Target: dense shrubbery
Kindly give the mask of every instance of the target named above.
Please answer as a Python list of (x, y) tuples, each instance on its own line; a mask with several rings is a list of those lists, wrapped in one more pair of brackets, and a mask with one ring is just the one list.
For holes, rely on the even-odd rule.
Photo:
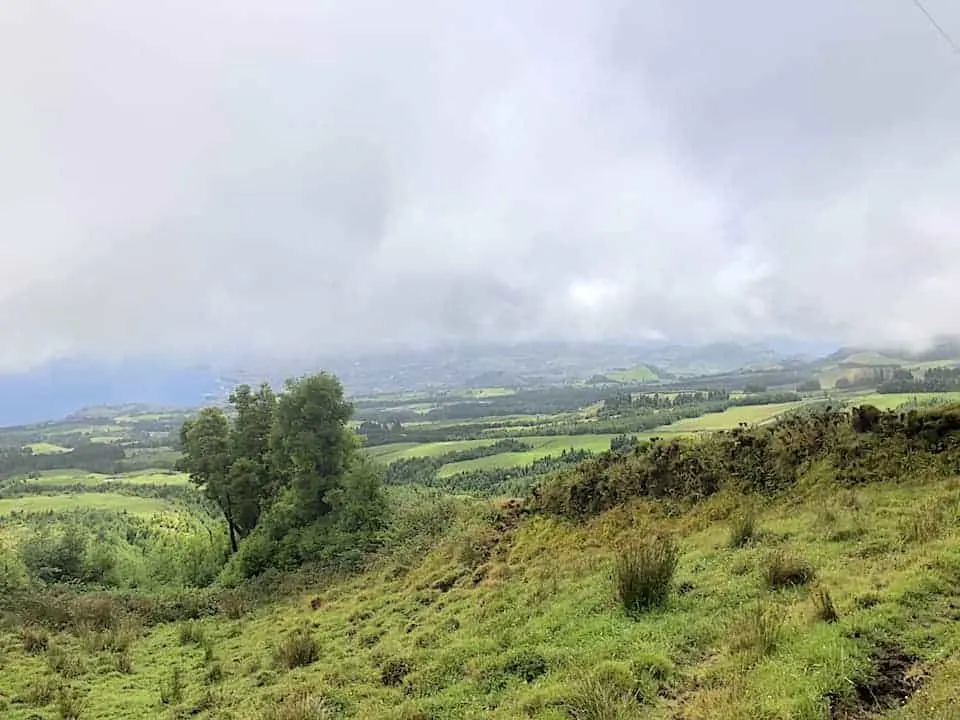
[(663, 497), (690, 500), (703, 499), (729, 484), (748, 491), (773, 492), (792, 486), (811, 461), (823, 461), (831, 465), (838, 482), (850, 484), (923, 473), (956, 473), (960, 463), (960, 405), (904, 413), (882, 412), (871, 406), (856, 407), (849, 413), (832, 409), (816, 413), (791, 415), (770, 426), (736, 429), (714, 434), (702, 440), (672, 440), (638, 445), (635, 451), (626, 455), (604, 454), (541, 484), (534, 492), (535, 505), (550, 511), (578, 518), (606, 510), (636, 496)]
[(15, 526), (19, 539), (15, 549), (0, 552), (0, 561), (4, 568), (4, 587), (24, 589), (32, 585), (71, 583), (104, 588), (141, 589), (204, 587), (213, 583), (224, 566), (228, 556), (226, 541), (215, 522), (183, 513), (146, 519), (120, 512), (99, 510), (76, 510), (67, 512), (15, 513), (3, 519), (3, 525)]

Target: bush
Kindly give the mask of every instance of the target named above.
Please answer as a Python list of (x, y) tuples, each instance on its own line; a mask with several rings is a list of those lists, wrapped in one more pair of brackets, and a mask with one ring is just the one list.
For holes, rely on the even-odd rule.
[(729, 547), (734, 548), (741, 548), (750, 542), (756, 536), (756, 517), (753, 512), (748, 511), (740, 514), (735, 517), (731, 524), (730, 537), (728, 543)]
[(381, 681), (383, 685), (388, 687), (397, 686), (401, 684), (406, 676), (413, 670), (413, 666), (411, 662), (403, 657), (399, 659), (391, 659), (385, 662), (381, 669)]
[(276, 663), (289, 669), (305, 666), (316, 662), (319, 658), (319, 645), (312, 635), (305, 630), (300, 630), (291, 635), (276, 648), (274, 656)]
[(672, 538), (660, 536), (638, 542), (622, 551), (617, 558), (615, 572), (616, 592), (620, 602), (628, 614), (636, 615), (654, 607), (662, 606), (668, 597), (671, 583), (679, 561), (679, 550)]
[(548, 662), (540, 653), (530, 650), (520, 650), (512, 655), (504, 665), (504, 671), (529, 683), (534, 681), (548, 672)]
[(787, 587), (804, 585), (812, 580), (815, 575), (814, 568), (803, 559), (780, 550), (771, 554), (767, 560), (764, 574), (767, 587), (773, 590), (781, 589)]
[(819, 620), (829, 623), (835, 622), (839, 620), (839, 616), (829, 593), (825, 588), (818, 588), (814, 594), (812, 600), (815, 612), (815, 617)]

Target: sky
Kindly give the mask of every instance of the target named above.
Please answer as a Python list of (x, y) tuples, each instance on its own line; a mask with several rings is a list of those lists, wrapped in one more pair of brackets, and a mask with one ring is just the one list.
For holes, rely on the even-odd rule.
[[(0, 371), (25, 370), (57, 358), (116, 358), (158, 354), (195, 359), (258, 352), (279, 356), (468, 340), (738, 340), (770, 336), (854, 344), (918, 344), (960, 330), (960, 59), (911, 0), (774, 2), (753, 0), (489, 0), (485, 2), (339, 0), (164, 0), (25, 0), (0, 4)], [(960, 5), (952, 0), (924, 0), (944, 29), (960, 39)]]

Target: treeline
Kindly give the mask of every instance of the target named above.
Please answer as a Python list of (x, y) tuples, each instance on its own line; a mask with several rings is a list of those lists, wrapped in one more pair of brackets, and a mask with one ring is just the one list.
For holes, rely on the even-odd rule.
[(398, 420), (402, 422), (463, 420), (514, 415), (541, 414), (545, 415), (576, 411), (584, 407), (601, 401), (609, 392), (608, 388), (585, 386), (562, 385), (551, 387), (523, 390), (513, 394), (450, 402), (448, 397), (438, 396), (422, 399), (424, 403), (435, 403), (439, 406), (422, 413), (391, 407), (391, 403), (378, 400), (359, 401), (357, 406), (362, 409), (358, 416), (362, 419), (389, 423)]
[(657, 393), (644, 393), (636, 394), (628, 392), (618, 392), (611, 396), (604, 398), (603, 403), (598, 413), (598, 417), (610, 417), (640, 409), (661, 410), (691, 405), (695, 405), (728, 400), (730, 395), (728, 391), (721, 389), (712, 389), (704, 391), (682, 392), (673, 394)]
[(698, 440), (673, 440), (638, 444), (627, 454), (606, 453), (539, 485), (533, 493), (535, 506), (547, 511), (573, 517), (583, 517), (609, 509), (636, 497), (670, 498), (687, 502), (706, 498), (727, 485), (744, 491), (773, 493), (791, 487), (814, 463), (822, 463), (838, 483), (851, 484), (909, 476), (919, 473), (955, 474), (960, 460), (960, 406), (955, 405), (904, 413), (882, 412), (873, 406), (861, 406), (848, 412), (830, 408), (820, 412), (792, 414), (771, 425), (718, 432)]
[(0, 477), (8, 477), (16, 475), (27, 475), (44, 471), (64, 469), (77, 469), (95, 473), (109, 473), (118, 471), (121, 467), (120, 463), (125, 457), (124, 449), (118, 445), (110, 443), (95, 443), (87, 441), (78, 443), (68, 452), (44, 454), (35, 453), (29, 448), (10, 448), (0, 450)]
[(949, 392), (960, 391), (960, 367), (954, 368), (941, 367), (927, 369), (920, 378), (915, 378), (909, 371), (903, 370), (896, 371), (893, 378), (880, 384), (877, 388), (878, 393)]

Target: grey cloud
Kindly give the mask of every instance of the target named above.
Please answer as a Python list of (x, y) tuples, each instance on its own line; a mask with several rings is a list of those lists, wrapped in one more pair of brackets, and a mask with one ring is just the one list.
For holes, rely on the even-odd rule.
[[(960, 189), (960, 62), (909, 1), (891, 0), (798, 4), (688, 0), (443, 3), (435, 0), (308, 3), (302, 0), (67, 4), (38, 0), (0, 10), (0, 174), (0, 368), (22, 368), (53, 357), (165, 353), (187, 357), (262, 351), (291, 354), (449, 339), (614, 338), (673, 337), (715, 339), (780, 333), (809, 339), (921, 343), (938, 333), (958, 332)], [(960, 35), (960, 11), (952, 2), (927, 0), (944, 25)]]

